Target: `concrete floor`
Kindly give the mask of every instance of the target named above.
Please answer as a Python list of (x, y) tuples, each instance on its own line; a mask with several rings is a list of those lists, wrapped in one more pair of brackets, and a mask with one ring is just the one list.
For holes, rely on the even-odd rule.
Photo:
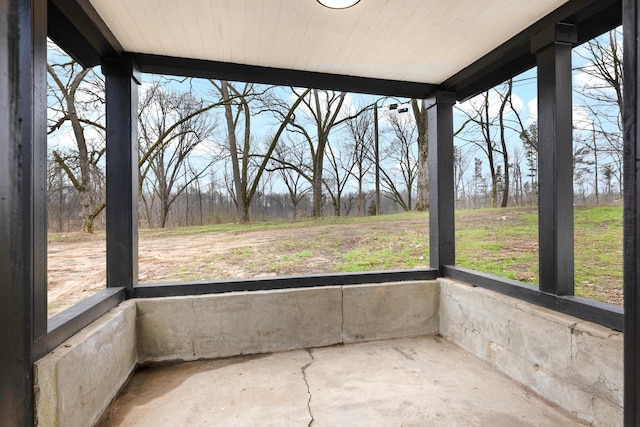
[(401, 339), (272, 354), (196, 362), (139, 370), (105, 414), (99, 426), (300, 426), (487, 426), (498, 427), (529, 426), (533, 427), (582, 425), (561, 409), (543, 400), (496, 371), (482, 361), (440, 338), (432, 336), (410, 339)]

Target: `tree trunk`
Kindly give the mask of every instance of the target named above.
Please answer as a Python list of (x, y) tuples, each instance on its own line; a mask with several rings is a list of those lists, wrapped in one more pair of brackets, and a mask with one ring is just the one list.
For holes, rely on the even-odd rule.
[(362, 166), (360, 163), (359, 167), (358, 178), (359, 176), (358, 183), (358, 196), (357, 207), (358, 217), (360, 217), (364, 216), (364, 207), (365, 199), (364, 201), (363, 183), (364, 177), (362, 171)]
[(79, 120), (75, 106), (75, 100), (71, 96), (67, 95), (67, 108), (75, 138), (77, 142), (80, 172), (80, 185), (78, 189), (82, 208), (81, 212), (82, 226), (82, 231), (92, 234), (94, 230), (93, 218), (91, 218), (93, 199), (91, 192), (92, 188), (90, 166), (87, 146), (84, 134), (84, 130)]
[(504, 168), (504, 188), (501, 207), (505, 208), (508, 204), (508, 200), (510, 189), (510, 178), (509, 157), (506, 142), (505, 130), (504, 115), (505, 108), (508, 101), (512, 95), (512, 82), (511, 78), (508, 82), (508, 89), (501, 103), (499, 114), (500, 134)]
[(312, 184), (313, 200), (313, 215), (311, 216), (318, 218), (322, 216), (322, 203), (323, 205), (322, 194), (323, 183), (322, 176), (322, 168), (318, 171), (315, 167), (314, 175)]
[(428, 160), (428, 126), (426, 105), (425, 100), (421, 100), (419, 105), (416, 99), (411, 100), (418, 133), (417, 141), (418, 153), (417, 176), (417, 192), (416, 211), (427, 211), (429, 208), (429, 193)]
[(243, 224), (249, 222), (248, 206), (245, 206), (245, 201), (243, 195), (243, 190), (241, 181), (240, 170), (237, 147), (237, 141), (235, 133), (235, 128), (227, 81), (221, 81), (221, 93), (225, 102), (225, 117), (227, 124), (230, 152), (232, 160), (232, 164), (233, 178), (236, 195), (236, 203), (239, 222)]

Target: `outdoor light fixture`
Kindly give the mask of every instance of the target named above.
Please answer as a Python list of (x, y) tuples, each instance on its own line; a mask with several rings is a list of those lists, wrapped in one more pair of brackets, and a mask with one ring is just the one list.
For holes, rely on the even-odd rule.
[(361, 0), (317, 0), (319, 3), (328, 8), (337, 9), (343, 9), (348, 8), (356, 4)]

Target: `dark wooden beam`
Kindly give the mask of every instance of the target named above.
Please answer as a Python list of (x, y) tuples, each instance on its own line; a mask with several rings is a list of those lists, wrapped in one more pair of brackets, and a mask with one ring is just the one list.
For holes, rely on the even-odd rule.
[(137, 116), (138, 88), (140, 81), (140, 74), (132, 59), (112, 59), (104, 58), (102, 62), (102, 71), (105, 76), (106, 108), (106, 183), (107, 287), (125, 287), (129, 296), (133, 295), (133, 287), (138, 281), (138, 124)]
[(458, 266), (445, 266), (445, 273), (446, 277), (464, 282), (487, 289), (543, 307), (563, 313), (619, 331), (623, 329), (623, 309), (617, 306), (574, 296), (559, 296), (539, 291), (538, 287), (525, 283), (476, 271)]
[(49, 36), (64, 50), (84, 67), (92, 67), (100, 64), (100, 58), (107, 56), (118, 56), (123, 52), (123, 48), (88, 0), (48, 0), (49, 5), (48, 20), (48, 26)]
[(639, 183), (640, 139), (638, 123), (639, 119), (638, 106), (640, 83), (639, 73), (640, 47), (637, 40), (640, 35), (640, 5), (638, 0), (626, 0), (624, 6), (624, 90), (623, 115), (624, 133), (624, 279), (624, 426), (629, 427), (640, 426), (640, 291), (638, 287), (640, 282), (640, 261), (639, 257), (640, 233), (640, 188)]
[(172, 57), (144, 54), (133, 54), (132, 56), (142, 72), (169, 75), (259, 83), (353, 92), (379, 95), (422, 99), (427, 97), (435, 88), (435, 84), (378, 79), (276, 68)]
[(44, 175), (46, 170), (46, 82), (45, 78), (46, 50), (46, 0), (21, 1), (9, 0), (0, 2), (0, 274), (2, 281), (0, 289), (0, 411), (3, 426), (31, 426), (34, 420), (33, 375), (33, 338), (46, 333), (46, 200)]
[(113, 288), (105, 289), (83, 300), (62, 312), (55, 315), (49, 319), (48, 332), (46, 335), (36, 340), (34, 351), (34, 359), (37, 360), (50, 352), (94, 321), (126, 299), (126, 288)]
[(453, 161), (454, 157), (453, 130), (453, 106), (455, 102), (455, 94), (437, 91), (427, 99), (428, 134), (429, 155), (428, 159), (429, 169), (429, 232), (430, 254), (430, 266), (442, 273), (444, 265), (455, 264), (455, 222), (454, 213), (455, 205)]
[(571, 24), (556, 24), (537, 34), (532, 40), (532, 50), (536, 52), (538, 69), (538, 140), (539, 222), (539, 282), (541, 291), (559, 295), (574, 295), (574, 247), (573, 202), (573, 147), (572, 110), (572, 79), (571, 56), (572, 46), (576, 39), (576, 28)]
[(395, 282), (413, 280), (432, 280), (437, 278), (437, 272), (432, 269), (414, 269), (407, 270), (368, 271), (366, 272), (292, 276), (285, 276), (273, 278), (261, 278), (174, 283), (151, 284), (139, 285), (135, 287), (134, 297), (139, 298), (163, 297), (213, 294), (229, 292), (267, 290), (298, 288), (349, 285)]

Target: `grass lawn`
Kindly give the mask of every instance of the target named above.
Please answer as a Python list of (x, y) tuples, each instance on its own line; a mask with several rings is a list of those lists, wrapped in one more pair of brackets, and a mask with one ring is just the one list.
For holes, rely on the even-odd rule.
[[(462, 266), (501, 276), (534, 284), (538, 284), (538, 272), (537, 213), (535, 209), (517, 208), (458, 211), (456, 221), (457, 263)], [(575, 283), (577, 295), (622, 305), (622, 260), (623, 214), (621, 205), (600, 206), (576, 207), (574, 215), (575, 247)]]
[[(167, 229), (140, 230), (139, 257), (140, 282), (144, 283), (261, 277), (319, 273), (421, 268), (429, 267), (428, 214), (411, 212), (399, 214), (359, 218), (330, 217), (279, 222), (256, 222), (248, 225), (228, 224)], [(456, 211), (456, 257), (458, 265), (476, 270), (533, 284), (538, 283), (537, 207), (462, 210)], [(575, 282), (577, 295), (615, 304), (622, 304), (622, 205), (575, 207)], [(50, 259), (50, 291), (57, 286), (66, 286), (71, 289), (95, 284), (99, 288), (104, 272), (104, 258), (93, 261), (97, 267), (88, 266), (87, 253), (104, 252), (104, 233), (88, 236), (77, 233), (50, 234), (50, 251), (59, 255)], [(75, 284), (62, 281), (74, 281), (74, 274), (84, 277)], [(96, 275), (87, 277), (88, 269)]]

